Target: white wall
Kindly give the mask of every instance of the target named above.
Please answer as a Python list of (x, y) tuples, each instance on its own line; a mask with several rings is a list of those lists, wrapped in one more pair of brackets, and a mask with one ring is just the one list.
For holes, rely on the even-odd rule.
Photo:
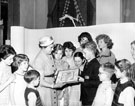
[[(11, 30), (11, 44), (17, 51), (18, 49), (17, 53), (23, 52), (29, 56), (31, 61), (32, 62), (34, 58), (39, 51), (38, 43), (39, 39), (43, 36), (50, 35), (54, 37), (55, 41), (55, 43), (61, 43), (61, 44), (66, 41), (71, 41), (77, 46), (79, 45), (77, 39), (78, 36), (81, 32), (86, 31), (92, 34), (93, 40), (99, 34), (108, 34), (114, 43), (113, 49), (112, 50), (116, 56), (117, 59), (127, 58), (128, 59), (132, 62), (133, 62), (130, 52), (130, 44), (134, 39), (135, 41), (135, 23), (122, 23), (120, 24), (113, 24), (99, 25), (84, 27), (73, 27), (61, 28), (43, 29), (24, 29), (16, 27), (12, 27)], [(24, 38), (22, 37), (20, 37), (21, 38), (20, 41), (23, 39), (25, 39), (23, 45), (22, 42), (19, 42), (19, 37), (18, 38), (18, 36), (22, 36), (24, 34)], [(19, 48), (24, 48), (24, 52), (22, 49)], [(24, 30), (24, 33), (22, 31), (20, 30)], [(18, 31), (19, 30), (21, 31)]]
[(100, 24), (115, 23), (119, 23), (120, 22), (121, 14), (121, 0), (96, 0), (96, 24)]

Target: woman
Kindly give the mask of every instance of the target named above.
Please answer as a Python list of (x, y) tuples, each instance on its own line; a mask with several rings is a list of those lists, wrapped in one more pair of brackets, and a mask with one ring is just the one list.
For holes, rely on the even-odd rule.
[[(41, 100), (43, 104), (43, 106), (57, 106), (58, 104), (57, 94), (55, 93), (57, 93), (55, 89), (51, 89), (54, 88), (55, 88), (59, 86), (60, 85), (56, 86), (54, 84), (55, 79), (54, 78), (54, 74), (56, 70), (54, 63), (54, 61), (52, 55), (53, 48), (54, 44), (54, 41), (52, 37), (46, 36), (42, 38), (41, 38), (39, 42), (39, 47), (41, 48), (40, 52), (37, 55), (33, 63), (33, 68), (37, 70), (37, 72), (38, 70), (41, 76), (40, 77), (40, 84), (38, 88), (39, 92), (41, 96)], [(61, 88), (61, 85), (60, 86)]]

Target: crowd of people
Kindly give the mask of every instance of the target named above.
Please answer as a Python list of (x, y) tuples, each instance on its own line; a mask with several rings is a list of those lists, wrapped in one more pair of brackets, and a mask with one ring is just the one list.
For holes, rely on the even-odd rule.
[[(40, 50), (31, 65), (29, 62), (29, 57), (25, 54), (17, 54), (13, 47), (9, 45), (1, 45), (0, 48), (0, 106), (135, 106), (135, 101), (134, 103), (135, 95), (135, 63), (131, 63), (128, 59), (124, 58), (120, 60), (117, 60), (114, 53), (111, 50), (113, 46), (113, 42), (109, 35), (105, 34), (101, 34), (96, 37), (95, 42), (89, 32), (82, 32), (78, 37), (78, 41), (80, 45), (77, 49), (71, 41), (67, 41), (62, 44), (55, 44), (54, 40), (51, 36), (47, 36), (43, 37), (39, 40), (39, 46)], [(57, 76), (60, 71), (74, 70), (74, 69), (78, 71), (77, 80), (72, 83), (61, 82), (63, 83), (56, 83)], [(130, 43), (131, 49), (131, 55), (135, 61), (135, 40)]]

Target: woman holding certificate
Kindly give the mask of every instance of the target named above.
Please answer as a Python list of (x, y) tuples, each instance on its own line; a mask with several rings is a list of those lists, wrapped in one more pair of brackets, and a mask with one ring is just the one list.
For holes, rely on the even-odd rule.
[(42, 38), (41, 38), (39, 42), (39, 46), (41, 49), (39, 53), (37, 55), (33, 63), (33, 68), (37, 70), (37, 72), (38, 70), (41, 76), (40, 79), (40, 84), (38, 88), (38, 90), (41, 96), (41, 99), (43, 106), (56, 106), (58, 105), (57, 101), (58, 102), (57, 96), (56, 92), (57, 93), (55, 89), (51, 89), (54, 88), (54, 76), (55, 68), (54, 61), (52, 55), (53, 48), (54, 44), (54, 41), (52, 37), (46, 36)]

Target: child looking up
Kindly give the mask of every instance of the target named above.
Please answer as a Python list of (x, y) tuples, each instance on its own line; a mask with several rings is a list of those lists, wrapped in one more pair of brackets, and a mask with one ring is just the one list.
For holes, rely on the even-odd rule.
[(118, 69), (115, 73), (117, 78), (120, 78), (120, 80), (119, 80), (116, 88), (114, 94), (113, 103), (112, 101), (112, 106), (134, 106), (135, 90), (135, 86), (133, 82), (131, 81), (133, 80), (130, 80), (129, 76), (131, 65), (131, 64), (127, 59), (123, 59), (118, 61), (117, 60), (116, 65)]
[(111, 106), (114, 92), (113, 92), (110, 78), (111, 78), (115, 70), (115, 66), (112, 64), (108, 62), (109, 63), (102, 64), (99, 69), (99, 78), (102, 83), (98, 86), (98, 90), (97, 90), (95, 98), (93, 102), (92, 106)]
[(25, 73), (24, 77), (24, 81), (25, 80), (27, 84), (27, 88), (25, 90), (24, 96), (25, 98), (26, 106), (43, 106), (41, 100), (39, 93), (36, 88), (39, 86), (40, 80), (40, 73), (38, 71), (34, 70), (29, 70), (29, 71)]
[(25, 83), (23, 76), (24, 78), (24, 75), (28, 68), (29, 64), (29, 59), (27, 55), (23, 54), (17, 54), (13, 59), (14, 61), (12, 65), (13, 68), (15, 72), (14, 73), (14, 74), (16, 77), (14, 81), (15, 82), (11, 84), (11, 89), (10, 94), (11, 92), (11, 97), (12, 105), (17, 106), (26, 106), (25, 104), (24, 93), (26, 86), (26, 81)]
[(99, 83), (100, 85), (99, 76), (98, 78), (100, 64), (96, 58), (95, 56), (97, 49), (96, 43), (93, 41), (91, 42), (86, 43), (81, 47), (83, 47), (83, 51), (86, 59), (87, 61), (81, 74), (81, 79), (80, 77), (79, 81), (82, 81), (81, 86), (81, 98), (80, 98), (82, 102), (82, 106), (88, 105), (86, 106), (91, 106), (97, 90)]

